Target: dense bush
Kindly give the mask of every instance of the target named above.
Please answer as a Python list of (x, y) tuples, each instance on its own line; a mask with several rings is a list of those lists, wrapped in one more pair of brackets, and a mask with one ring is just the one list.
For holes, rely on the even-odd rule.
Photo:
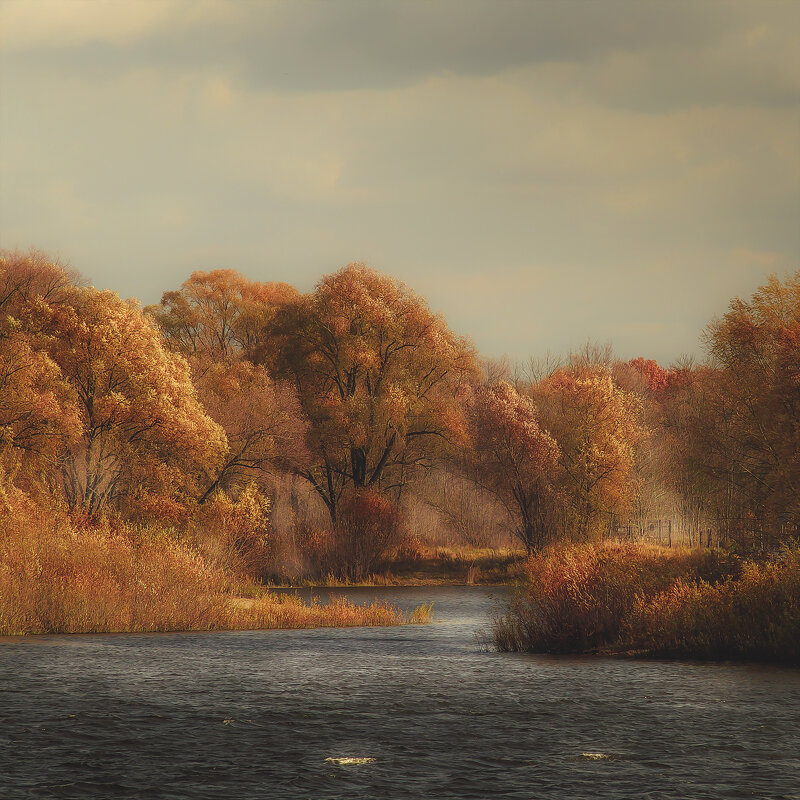
[(629, 543), (608, 542), (600, 544), (587, 543), (571, 546), (553, 546), (528, 559), (525, 569), (525, 586), (516, 593), (508, 616), (498, 622), (495, 636), (502, 649), (560, 652), (578, 652), (601, 647), (617, 640), (623, 620), (633, 607), (639, 594), (653, 595), (667, 588), (680, 576), (689, 573), (711, 573), (716, 556), (707, 552), (702, 555), (678, 550), (666, 552), (658, 547)]
[(335, 571), (337, 577), (353, 581), (360, 581), (369, 575), (389, 548), (397, 544), (400, 536), (401, 514), (396, 505), (376, 492), (366, 489), (351, 493), (341, 505), (334, 535)]
[(667, 590), (650, 599), (640, 596), (626, 622), (623, 639), (634, 648), (657, 656), (764, 660), (800, 663), (800, 548), (787, 549), (764, 564), (745, 563), (740, 575), (713, 585), (705, 581), (694, 582), (681, 577)]
[(710, 658), (751, 658), (797, 662), (800, 644), (800, 549), (787, 549), (780, 557), (760, 565), (714, 551), (666, 550), (651, 546), (617, 542), (551, 548), (527, 560), (524, 586), (518, 590), (506, 615), (495, 622), (494, 640), (499, 649), (559, 653), (595, 651), (633, 651), (641, 654)]
[[(400, 624), (404, 616), (384, 603), (359, 606), (342, 600), (328, 605), (302, 603), (299, 598), (266, 593), (201, 555), (197, 549), (185, 543), (132, 526), (91, 528), (76, 527), (65, 517), (37, 514), (34, 510), (17, 506), (12, 513), (0, 513), (0, 634), (156, 631), (371, 625)], [(426, 621), (430, 614), (416, 614), (410, 621)]]

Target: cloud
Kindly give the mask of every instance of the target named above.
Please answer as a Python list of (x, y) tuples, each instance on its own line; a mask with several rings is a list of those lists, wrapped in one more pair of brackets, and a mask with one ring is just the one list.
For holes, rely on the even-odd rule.
[(121, 3), (104, 0), (71, 0), (67, 4), (61, 0), (3, 0), (0, 4), (0, 46), (11, 52), (49, 48), (68, 48), (79, 47), (93, 41), (101, 41), (120, 47), (137, 42), (154, 33), (169, 20), (177, 5), (169, 0), (140, 0), (134, 3)]
[(712, 4), (678, 0), (668, 3), (644, 4), (618, 0), (578, 3), (466, 0), (383, 2), (379, 0), (342, 0), (333, 4), (306, 1), (243, 3), (184, 0), (139, 0), (135, 3), (114, 3), (102, 0), (74, 0), (68, 4), (54, 0), (6, 0), (0, 7), (0, 42), (10, 62), (108, 77), (147, 66), (173, 74), (200, 71), (223, 73), (249, 91), (313, 92), (400, 89), (441, 75), (486, 76), (543, 64), (562, 65), (561, 78), (575, 77), (571, 90), (609, 102), (643, 108), (699, 102), (753, 101), (786, 104), (798, 100), (798, 58), (795, 40), (800, 8), (786, 3), (719, 2)]
[(101, 284), (151, 303), (195, 268), (234, 267), (260, 280), (287, 280), (306, 290), (323, 274), (360, 259), (407, 281), (489, 354), (563, 351), (591, 339), (613, 339), (621, 351), (669, 359), (690, 348), (710, 315), (722, 311), (730, 294), (751, 292), (766, 274), (798, 261), (800, 174), (796, 5), (761, 3), (576, 3), (456, 2), (223, 3), (178, 1), (72, 4), (0, 3), (0, 244), (54, 250)]

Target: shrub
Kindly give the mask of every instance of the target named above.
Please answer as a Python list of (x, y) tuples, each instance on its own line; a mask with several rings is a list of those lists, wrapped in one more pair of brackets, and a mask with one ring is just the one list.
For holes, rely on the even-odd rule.
[(800, 547), (786, 549), (764, 564), (749, 562), (744, 564), (739, 577), (733, 576), (713, 586), (706, 581), (694, 582), (680, 578), (668, 589), (653, 597), (639, 596), (626, 622), (623, 639), (632, 647), (656, 656), (680, 657), (685, 656), (713, 659), (748, 659), (800, 663)]
[(333, 574), (335, 557), (334, 552), (335, 545), (333, 535), (330, 530), (320, 524), (316, 524), (305, 519), (301, 519), (296, 524), (294, 530), (296, 543), (302, 561), (305, 574), (318, 577)]
[(337, 577), (352, 581), (360, 581), (370, 574), (388, 549), (397, 543), (400, 537), (401, 515), (398, 507), (377, 492), (367, 489), (362, 489), (353, 493), (341, 504), (334, 533), (334, 569)]
[(712, 562), (717, 556), (683, 551), (666, 551), (657, 547), (631, 543), (607, 542), (599, 544), (588, 543), (571, 546), (552, 546), (528, 559), (524, 569), (524, 587), (517, 591), (507, 616), (497, 621), (495, 632), (496, 643), (502, 649), (547, 652), (580, 652), (605, 646), (617, 640), (625, 617), (633, 607), (639, 594), (652, 595), (669, 587), (680, 575), (701, 570), (710, 575), (716, 571)]
[(408, 534), (402, 538), (394, 553), (394, 560), (402, 562), (418, 562), (425, 558), (427, 553), (426, 548), (418, 536)]
[(641, 655), (713, 659), (736, 658), (800, 663), (800, 548), (796, 545), (761, 563), (743, 561), (729, 554), (712, 551), (667, 550), (648, 545), (615, 543), (553, 547), (527, 560), (524, 584), (517, 592), (506, 615), (496, 621), (493, 634), (498, 649), (556, 653), (593, 651), (630, 652)]
[(225, 569), (244, 577), (263, 578), (270, 572), (273, 560), (272, 533), (270, 523), (270, 501), (254, 484), (250, 484), (234, 499), (224, 492), (218, 492), (207, 502), (199, 506), (196, 513), (196, 524), (194, 535), (206, 555)]
[(13, 514), (0, 512), (0, 634), (160, 631), (370, 625), (393, 625), (408, 621), (427, 621), (423, 615), (406, 617), (387, 604), (356, 605), (341, 599), (328, 605), (303, 603), (299, 598), (269, 594), (253, 583), (242, 583), (238, 577), (207, 559), (187, 544), (153, 530), (130, 527), (77, 529), (67, 518), (40, 514), (18, 503)]
[(0, 536), (0, 632), (9, 633), (132, 631), (155, 631), (220, 627), (221, 595), (229, 582), (226, 576), (203, 561), (197, 553), (172, 540), (150, 541), (132, 529), (123, 534), (99, 530), (79, 531), (65, 521), (30, 518), (5, 518)]

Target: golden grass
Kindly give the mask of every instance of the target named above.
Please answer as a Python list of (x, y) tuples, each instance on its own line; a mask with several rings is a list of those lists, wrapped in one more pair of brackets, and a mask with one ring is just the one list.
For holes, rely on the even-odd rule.
[(494, 633), (495, 642), (500, 649), (557, 652), (582, 652), (604, 646), (618, 638), (625, 614), (632, 608), (638, 593), (653, 594), (669, 587), (671, 583), (703, 559), (699, 554), (677, 549), (669, 550), (649, 545), (609, 541), (600, 544), (560, 545), (552, 546), (528, 559), (524, 566), (524, 583), (513, 599), (509, 614), (497, 621)]
[(680, 578), (668, 589), (652, 597), (640, 596), (626, 619), (622, 639), (627, 646), (653, 656), (778, 661), (800, 665), (800, 547), (785, 549), (764, 563), (745, 562), (740, 575), (714, 584)]
[(447, 585), (503, 585), (511, 583), (521, 577), (520, 568), (524, 560), (524, 550), (504, 547), (498, 548), (481, 548), (466, 546), (445, 547), (416, 544), (413, 551), (404, 546), (388, 557), (379, 565), (381, 571), (371, 573), (356, 581), (341, 578), (331, 572), (315, 577), (296, 577), (284, 580), (277, 579), (272, 585), (276, 587), (314, 587), (337, 588), (379, 586), (424, 586)]
[(391, 581), (400, 584), (424, 585), (429, 584), (481, 584), (488, 585), (507, 584), (519, 578), (519, 569), (524, 559), (524, 550), (504, 547), (497, 548), (462, 546), (435, 546), (417, 545), (414, 549), (402, 548), (386, 566)]
[(190, 547), (181, 542), (128, 529), (117, 532), (76, 530), (64, 520), (50, 520), (28, 514), (0, 516), (0, 634), (184, 631), (382, 625), (429, 621), (425, 613), (406, 615), (383, 602), (360, 606), (339, 598), (326, 605), (315, 602), (307, 605), (295, 597), (265, 593), (253, 584), (243, 583), (220, 567), (212, 565)]
[(740, 658), (800, 663), (800, 549), (796, 547), (758, 565), (712, 551), (671, 550), (643, 544), (608, 542), (595, 544), (552, 547), (529, 559), (525, 566), (526, 580), (517, 592), (506, 615), (494, 623), (494, 643), (500, 650), (524, 650), (538, 652), (632, 652), (639, 655), (703, 658)]

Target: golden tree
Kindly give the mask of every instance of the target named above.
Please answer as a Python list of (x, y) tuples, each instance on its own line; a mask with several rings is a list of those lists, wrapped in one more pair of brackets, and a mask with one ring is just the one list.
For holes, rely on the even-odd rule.
[(558, 482), (560, 449), (551, 435), (540, 427), (534, 405), (530, 398), (520, 394), (508, 382), (500, 382), (478, 390), (469, 406), (472, 440), (466, 451), (469, 473), (478, 484), (492, 493), (507, 511), (514, 532), (529, 554), (541, 548), (553, 534), (555, 516), (559, 499), (556, 487)]
[(686, 462), (703, 477), (721, 537), (759, 548), (800, 533), (800, 271), (781, 282), (774, 276), (748, 300), (734, 299), (727, 314), (707, 327), (706, 341), (712, 360), (711, 368), (696, 375), (687, 398), (682, 435), (692, 444)]
[(534, 388), (534, 398), (542, 410), (546, 427), (558, 442), (565, 479), (564, 483), (575, 532), (579, 538), (585, 538), (596, 530), (601, 514), (621, 511), (630, 500), (631, 480), (636, 445), (647, 433), (642, 421), (642, 404), (637, 396), (616, 386), (608, 368), (602, 366), (576, 365), (558, 371)]
[(264, 367), (242, 359), (229, 364), (219, 363), (208, 367), (197, 381), (198, 396), (209, 416), (223, 428), (227, 437), (228, 448), (222, 460), (210, 465), (207, 484), (200, 497), (201, 504), (216, 491), (244, 486), (277, 470), (286, 472), (304, 466), (308, 458), (305, 445), (306, 430), (295, 392), (290, 385), (272, 380)]
[(279, 374), (293, 381), (309, 426), (308, 443), (313, 465), (297, 471), (311, 484), (327, 506), (332, 520), (336, 522), (338, 505), (345, 491), (368, 488), (399, 497), (404, 485), (417, 470), (430, 465), (436, 449), (464, 435), (464, 419), (458, 395), (477, 373), (472, 345), (449, 330), (443, 319), (430, 310), (425, 302), (403, 284), (362, 264), (352, 264), (322, 279), (315, 290), (279, 312), (274, 332), (277, 341)]
[(299, 296), (295, 289), (283, 283), (261, 283), (247, 280), (237, 271), (220, 269), (209, 272), (194, 272), (178, 290), (164, 293), (160, 305), (148, 307), (145, 312), (160, 326), (167, 347), (188, 359), (198, 395), (206, 411), (225, 431), (229, 447), (224, 457), (210, 467), (199, 493), (200, 502), (204, 502), (219, 490), (238, 490), (278, 469), (289, 469), (305, 462), (304, 429), (295, 393), (290, 385), (273, 381), (266, 366), (274, 364), (274, 349), (269, 331), (279, 309)]
[(80, 436), (60, 457), (64, 493), (70, 507), (94, 514), (123, 494), (147, 489), (172, 491), (189, 480), (203, 465), (221, 458), (226, 449), (225, 434), (203, 411), (194, 394), (186, 361), (164, 349), (158, 332), (134, 301), (124, 301), (111, 292), (79, 287), (72, 290), (67, 301), (52, 305), (40, 297), (30, 301), (29, 322), (70, 388), (80, 423)]
[(28, 484), (35, 475), (47, 477), (48, 472), (52, 473), (65, 446), (76, 438), (79, 432), (79, 419), (73, 395), (58, 367), (41, 347), (41, 341), (32, 335), (23, 321), (28, 315), (31, 300), (44, 299), (53, 304), (64, 302), (72, 288), (75, 277), (60, 265), (49, 262), (40, 252), (0, 252), (0, 474), (0, 483), (8, 483), (15, 477)]
[(253, 362), (263, 362), (269, 357), (265, 332), (278, 309), (298, 296), (298, 292), (286, 283), (261, 283), (248, 280), (234, 270), (220, 269), (209, 272), (195, 271), (181, 286), (179, 290), (164, 293), (160, 305), (147, 307), (146, 311), (159, 325), (169, 347), (185, 357), (198, 359), (198, 365), (205, 367), (210, 363), (233, 360), (242, 356)]

